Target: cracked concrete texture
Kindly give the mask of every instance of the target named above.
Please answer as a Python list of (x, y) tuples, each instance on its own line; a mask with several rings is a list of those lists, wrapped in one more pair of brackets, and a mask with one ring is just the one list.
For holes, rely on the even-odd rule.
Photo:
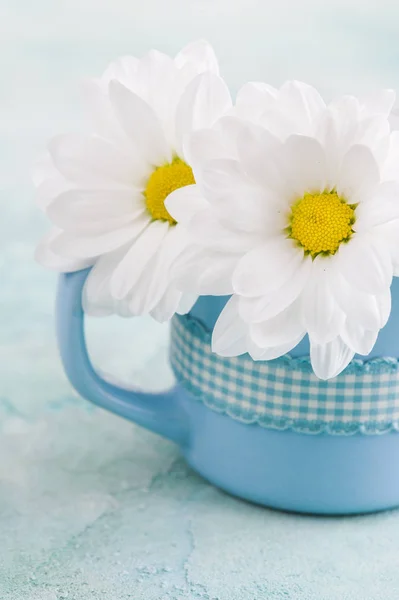
[[(13, 416), (3, 419), (0, 439), (1, 473), (0, 529), (2, 542), (0, 550), (0, 597), (5, 600), (34, 599), (113, 599), (180, 600), (201, 598), (205, 600), (283, 599), (306, 600), (367, 599), (397, 600), (399, 590), (399, 514), (395, 512), (348, 519), (323, 519), (282, 514), (256, 507), (227, 496), (210, 486), (188, 468), (172, 444), (99, 410), (89, 410), (83, 400), (75, 406), (66, 403), (64, 407), (47, 411), (45, 419), (28, 420)], [(55, 359), (53, 367), (61, 373)]]
[[(91, 406), (70, 389), (57, 358), (53, 322), (54, 276), (33, 263), (33, 247), (45, 228), (45, 220), (33, 204), (29, 168), (51, 134), (80, 128), (80, 98), (75, 87), (82, 76), (98, 74), (111, 59), (127, 53), (142, 54), (154, 46), (172, 53), (192, 38), (206, 37), (216, 46), (227, 81), (236, 90), (245, 79), (268, 80), (275, 85), (292, 76), (315, 83), (330, 96), (339, 92), (351, 93), (383, 86), (399, 88), (399, 71), (393, 58), (398, 52), (398, 8), (386, 0), (372, 6), (353, 0), (285, 2), (272, 5), (256, 0), (216, 0), (200, 2), (148, 0), (145, 4), (134, 0), (71, 0), (67, 3), (22, 0), (3, 3), (0, 31), (3, 46), (2, 61), (0, 140), (0, 458), (0, 600), (328, 600), (397, 600), (399, 596), (399, 513), (394, 512), (361, 518), (325, 519), (279, 514), (236, 500), (210, 486), (187, 467), (173, 444)], [(166, 362), (167, 329), (145, 319), (127, 321), (109, 319), (88, 323), (90, 346), (96, 364), (122, 380), (149, 388), (168, 386), (172, 378)]]

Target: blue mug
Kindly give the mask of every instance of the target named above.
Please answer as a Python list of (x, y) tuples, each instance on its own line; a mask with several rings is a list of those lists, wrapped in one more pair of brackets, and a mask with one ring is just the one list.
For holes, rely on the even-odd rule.
[(60, 275), (57, 298), (57, 336), (64, 368), (71, 383), (83, 397), (176, 443), (189, 465), (206, 479), (229, 493), (262, 505), (290, 511), (321, 514), (350, 514), (371, 512), (399, 506), (399, 334), (399, 279), (395, 278), (392, 287), (392, 312), (388, 323), (382, 331), (372, 352), (365, 361), (356, 357), (343, 373), (329, 381), (319, 381), (311, 371), (308, 342), (304, 339), (291, 354), (274, 361), (253, 362), (248, 355), (226, 359), (212, 354), (210, 344), (211, 330), (227, 298), (202, 297), (189, 314), (172, 320), (170, 360), (177, 382), (173, 389), (156, 394), (123, 389), (103, 380), (93, 368), (88, 355), (84, 333), (84, 316), (81, 303), (82, 289), (89, 270)]

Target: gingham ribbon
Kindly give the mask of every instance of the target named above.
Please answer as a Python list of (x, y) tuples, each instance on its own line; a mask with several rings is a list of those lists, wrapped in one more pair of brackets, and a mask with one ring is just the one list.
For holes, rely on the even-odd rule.
[(213, 410), (224, 413), (244, 423), (257, 423), (262, 426), (277, 429), (291, 429), (306, 433), (352, 434), (357, 432), (375, 434), (399, 429), (399, 367), (397, 359), (389, 358), (374, 359), (366, 362), (355, 360), (338, 376), (328, 381), (319, 380), (312, 371), (309, 357), (295, 359), (287, 355), (276, 360), (255, 362), (247, 355), (225, 359), (211, 352), (210, 335), (200, 322), (189, 316), (175, 317), (172, 322), (170, 356), (172, 368), (178, 381), (199, 400)]

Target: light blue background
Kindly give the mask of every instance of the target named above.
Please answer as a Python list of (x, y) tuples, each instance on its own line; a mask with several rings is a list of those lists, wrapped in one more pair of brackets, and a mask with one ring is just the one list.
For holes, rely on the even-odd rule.
[[(237, 501), (209, 486), (186, 467), (172, 444), (90, 406), (74, 394), (62, 373), (55, 346), (52, 315), (55, 277), (32, 263), (32, 250), (47, 224), (34, 205), (28, 169), (52, 134), (79, 129), (83, 122), (78, 86), (80, 77), (99, 74), (111, 59), (126, 53), (141, 54), (153, 47), (173, 53), (193, 38), (205, 37), (213, 43), (220, 58), (222, 71), (234, 91), (247, 79), (264, 79), (275, 85), (294, 77), (318, 85), (327, 97), (343, 92), (361, 92), (385, 85), (399, 89), (399, 10), (393, 2), (294, 0), (182, 0), (0, 0), (0, 495), (0, 600), (94, 600), (181, 600), (197, 598), (227, 600), (397, 600), (399, 596), (399, 514), (395, 512), (361, 518), (325, 519), (278, 514)], [(172, 380), (166, 361), (167, 329), (146, 319), (125, 322), (111, 319), (89, 323), (93, 356), (100, 367), (129, 382), (158, 389)]]

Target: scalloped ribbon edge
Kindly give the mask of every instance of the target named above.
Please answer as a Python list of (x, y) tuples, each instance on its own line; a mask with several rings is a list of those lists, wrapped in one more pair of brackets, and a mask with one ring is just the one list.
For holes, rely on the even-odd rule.
[[(349, 436), (357, 434), (370, 435), (381, 435), (394, 432), (399, 433), (399, 421), (392, 421), (386, 422), (378, 421), (363, 423), (352, 422), (345, 424), (341, 422), (327, 422), (316, 420), (306, 420), (270, 417), (266, 415), (260, 416), (256, 414), (245, 416), (225, 406), (220, 406), (216, 400), (198, 392), (191, 382), (180, 376), (173, 365), (173, 361), (169, 361), (175, 377), (179, 384), (191, 393), (194, 398), (216, 413), (223, 414), (245, 425), (258, 425), (263, 428), (281, 431), (293, 431), (300, 434), (314, 435), (325, 434), (337, 436)], [(352, 373), (395, 372), (399, 370), (399, 360), (392, 357), (382, 357), (365, 361), (358, 359), (353, 360), (345, 370), (345, 373)], [(201, 321), (189, 315), (177, 315), (173, 318), (183, 322), (188, 330), (198, 336), (205, 342), (210, 343), (212, 334)], [(270, 362), (283, 364), (293, 369), (300, 369), (307, 372), (312, 371), (310, 357), (293, 358), (289, 354)]]

